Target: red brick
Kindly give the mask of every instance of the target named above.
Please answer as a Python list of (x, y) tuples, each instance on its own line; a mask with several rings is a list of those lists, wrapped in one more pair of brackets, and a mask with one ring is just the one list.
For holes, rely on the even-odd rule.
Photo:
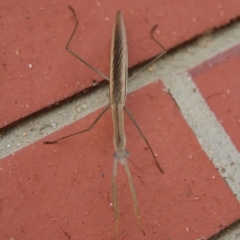
[[(146, 234), (145, 238), (138, 229), (131, 201), (126, 176), (121, 166), (118, 177), (119, 191), (120, 219), (119, 239), (182, 239), (186, 240), (199, 239), (206, 239), (240, 218), (240, 207), (239, 203), (206, 155), (202, 150), (195, 136), (183, 118), (174, 102), (167, 93), (163, 91), (163, 85), (159, 82), (147, 86), (128, 96), (127, 105), (147, 136), (154, 150), (158, 155), (158, 159), (165, 172), (161, 174), (154, 163), (151, 153), (130, 120), (126, 117), (127, 148), (130, 152), (130, 165), (133, 175), (144, 228)], [(110, 204), (112, 200), (111, 189), (111, 183), (113, 159), (112, 127), (110, 111), (104, 115), (94, 128), (90, 132), (64, 140), (54, 145), (44, 145), (42, 141), (53, 139), (84, 128), (89, 125), (99, 113), (98, 111), (46, 138), (6, 158), (0, 162), (1, 172), (0, 178), (1, 210), (0, 220), (1, 224), (0, 239), (67, 239), (68, 235), (73, 239), (111, 239), (114, 232), (113, 210)]]

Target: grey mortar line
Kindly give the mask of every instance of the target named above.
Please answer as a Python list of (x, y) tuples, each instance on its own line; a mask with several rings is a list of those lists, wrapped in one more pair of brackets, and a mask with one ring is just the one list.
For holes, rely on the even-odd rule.
[[(131, 92), (144, 86), (161, 78), (167, 88), (169, 88), (175, 99), (180, 102), (177, 104), (184, 109), (185, 105), (181, 103), (182, 99), (178, 92), (184, 90), (181, 85), (180, 74), (183, 74), (182, 76), (190, 85), (189, 76), (184, 75), (183, 73), (187, 70), (212, 57), (219, 53), (239, 44), (240, 23), (235, 23), (227, 28), (206, 35), (199, 38), (195, 41), (167, 55), (155, 63), (152, 67), (147, 69), (143, 72), (135, 79), (128, 84), (128, 92)], [(96, 110), (108, 103), (108, 86), (99, 88), (96, 92), (84, 95), (75, 99), (69, 103), (65, 104), (58, 108), (54, 108), (50, 111), (28, 119), (4, 133), (0, 145), (0, 157), (2, 158), (14, 153), (17, 151), (42, 138), (56, 131), (64, 126), (68, 125)], [(179, 82), (179, 87), (174, 86), (174, 82)], [(199, 135), (196, 131), (197, 137)]]
[[(161, 78), (167, 88), (170, 89), (171, 93), (178, 105), (184, 118), (195, 134), (201, 146), (212, 161), (224, 179), (225, 179), (232, 190), (237, 196), (238, 200), (240, 200), (240, 180), (239, 176), (240, 170), (240, 155), (235, 146), (226, 132), (215, 116), (214, 112), (212, 112), (195, 84), (187, 73), (182, 73), (178, 75), (170, 76), (167, 78)], [(197, 89), (194, 92), (193, 89)]]
[[(170, 74), (167, 66), (163, 67), (160, 62), (154, 64), (153, 68), (160, 69), (160, 63), (163, 71), (157, 71), (156, 77), (161, 79), (165, 86), (170, 92), (180, 109), (183, 116), (195, 134), (200, 144), (208, 156), (213, 162), (218, 169), (223, 178), (225, 179), (232, 190), (237, 196), (238, 200), (240, 200), (240, 179), (239, 175), (240, 171), (240, 154), (220, 123), (208, 106), (205, 100), (199, 91), (196, 85), (186, 71), (186, 63), (189, 69), (192, 68), (222, 52), (240, 44), (240, 24), (236, 23), (233, 28), (229, 29), (229, 32), (220, 31), (215, 34), (199, 38), (197, 42), (186, 48), (189, 49), (189, 54), (183, 54), (184, 49), (181, 49), (174, 54), (174, 58), (171, 63), (172, 71)], [(199, 48), (199, 43), (206, 49)]]

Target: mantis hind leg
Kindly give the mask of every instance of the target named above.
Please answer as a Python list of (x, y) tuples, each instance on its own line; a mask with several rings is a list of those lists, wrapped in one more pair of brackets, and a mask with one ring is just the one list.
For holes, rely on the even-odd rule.
[(113, 203), (114, 211), (114, 218), (116, 222), (115, 233), (114, 235), (116, 239), (116, 237), (118, 232), (119, 220), (119, 215), (118, 200), (117, 191), (116, 180), (118, 165), (118, 161), (119, 163), (118, 159), (114, 159), (113, 173), (112, 184)]
[(141, 232), (145, 235), (145, 233), (143, 229), (140, 213), (138, 205), (137, 200), (135, 189), (131, 172), (130, 171), (128, 163), (126, 158), (125, 158), (121, 160), (121, 163), (124, 165), (125, 169), (128, 179), (130, 191), (133, 203), (135, 214), (137, 218), (139, 228)]
[(140, 213), (138, 205), (137, 200), (136, 194), (132, 177), (128, 164), (127, 159), (124, 157), (125, 158), (117, 159), (115, 157), (114, 162), (113, 172), (112, 185), (113, 199), (114, 213), (114, 217), (116, 222), (115, 235), (115, 239), (116, 237), (118, 232), (119, 224), (119, 211), (118, 204), (117, 189), (116, 182), (117, 170), (119, 161), (124, 165), (125, 169), (128, 179), (130, 191), (133, 203), (135, 214), (137, 218), (139, 228), (141, 232), (145, 235), (145, 233), (143, 229)]

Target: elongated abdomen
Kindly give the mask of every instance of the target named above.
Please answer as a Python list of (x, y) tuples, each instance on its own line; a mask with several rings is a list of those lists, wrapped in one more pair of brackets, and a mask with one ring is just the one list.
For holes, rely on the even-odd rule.
[(111, 52), (110, 65), (110, 101), (111, 105), (123, 105), (125, 104), (126, 96), (126, 84), (128, 72), (127, 53), (127, 44), (125, 28), (122, 14), (119, 10), (117, 13), (115, 24), (113, 31), (112, 40)]

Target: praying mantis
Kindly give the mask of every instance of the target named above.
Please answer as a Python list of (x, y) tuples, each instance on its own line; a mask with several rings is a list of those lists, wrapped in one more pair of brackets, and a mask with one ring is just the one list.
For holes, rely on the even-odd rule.
[(78, 26), (78, 18), (73, 8), (70, 5), (69, 7), (75, 19), (76, 23), (73, 31), (67, 43), (66, 48), (67, 51), (86, 65), (105, 79), (109, 81), (109, 103), (87, 129), (65, 136), (53, 141), (47, 141), (46, 144), (52, 144), (69, 137), (91, 130), (93, 127), (106, 111), (111, 107), (114, 133), (113, 141), (115, 149), (114, 158), (112, 184), (113, 203), (114, 211), (114, 217), (116, 222), (115, 233), (115, 239), (117, 235), (119, 223), (119, 213), (116, 181), (118, 165), (119, 163), (124, 166), (128, 179), (132, 199), (135, 213), (140, 231), (145, 235), (142, 223), (132, 176), (127, 160), (129, 153), (126, 149), (126, 137), (124, 129), (124, 110), (132, 121), (149, 148), (152, 154), (156, 164), (162, 174), (163, 170), (159, 164), (147, 139), (128, 109), (125, 105), (126, 101), (127, 80), (131, 81), (134, 78), (141, 72), (166, 53), (166, 49), (153, 37), (153, 32), (157, 26), (154, 27), (151, 32), (151, 37), (163, 50), (160, 54), (153, 59), (134, 75), (128, 79), (128, 64), (127, 43), (126, 32), (122, 12), (117, 10), (116, 18), (113, 30), (111, 47), (110, 68), (110, 76), (109, 78), (74, 52), (69, 46)]

